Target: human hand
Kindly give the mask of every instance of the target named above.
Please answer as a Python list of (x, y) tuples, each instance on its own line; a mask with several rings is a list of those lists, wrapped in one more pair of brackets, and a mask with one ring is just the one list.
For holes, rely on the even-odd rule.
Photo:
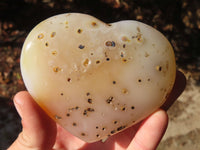
[(163, 106), (148, 117), (140, 123), (137, 124), (117, 134), (110, 137), (104, 143), (100, 141), (93, 143), (87, 143), (79, 139), (68, 132), (54, 122), (36, 103), (31, 97), (28, 92), (20, 92), (15, 96), (14, 100), (15, 106), (18, 112), (22, 119), (22, 124), (23, 128), (16, 141), (12, 144), (8, 150), (33, 150), (31, 149), (40, 150), (94, 150), (92, 149), (99, 150), (154, 150), (159, 143), (167, 127), (168, 121), (168, 117), (166, 111), (173, 103), (182, 92), (185, 86), (185, 78), (183, 74), (177, 71), (177, 74), (175, 84), (170, 96), (166, 102)]

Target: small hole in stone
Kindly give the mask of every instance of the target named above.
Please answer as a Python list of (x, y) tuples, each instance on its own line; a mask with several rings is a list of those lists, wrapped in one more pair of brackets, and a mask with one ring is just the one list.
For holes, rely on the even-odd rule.
[(109, 133), (113, 134), (117, 131), (113, 130)]
[(78, 29), (77, 31), (79, 34), (82, 33), (82, 29)]
[(111, 82), (114, 84), (116, 84), (116, 81)]
[(45, 45), (47, 48), (49, 46), (48, 42), (46, 42)]
[(119, 122), (117, 121), (112, 122), (115, 124), (116, 124)]
[(101, 135), (97, 134), (96, 137), (99, 137)]
[(121, 110), (124, 111), (127, 109), (124, 107), (122, 107)]
[(106, 58), (106, 61), (110, 61), (110, 58)]
[(67, 81), (70, 82), (71, 82), (71, 78), (67, 78)]
[(162, 67), (160, 66), (156, 66), (156, 70), (158, 71), (162, 71)]
[(80, 44), (79, 47), (79, 49), (84, 49), (86, 47), (84, 45)]

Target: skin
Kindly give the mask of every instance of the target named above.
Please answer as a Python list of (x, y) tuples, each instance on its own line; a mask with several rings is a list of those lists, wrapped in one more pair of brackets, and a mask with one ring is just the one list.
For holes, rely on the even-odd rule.
[(14, 142), (8, 150), (46, 150), (93, 150), (91, 149), (100, 150), (155, 150), (157, 146), (162, 138), (166, 130), (168, 122), (168, 117), (166, 111), (174, 102), (183, 91), (186, 84), (186, 80), (184, 76), (181, 72), (177, 71), (176, 80), (172, 91), (165, 104), (151, 115), (141, 122), (107, 139), (104, 143), (100, 141), (93, 143), (87, 143), (75, 137), (58, 125), (50, 118), (46, 114), (36, 103), (32, 98), (28, 92), (24, 91), (17, 93), (14, 99), (14, 103), (17, 110), (22, 119), (22, 131)]

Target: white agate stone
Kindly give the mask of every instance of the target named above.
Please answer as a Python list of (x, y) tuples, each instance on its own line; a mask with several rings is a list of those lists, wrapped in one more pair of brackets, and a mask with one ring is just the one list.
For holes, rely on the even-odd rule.
[(100, 140), (117, 133), (129, 127), (145, 118), (157, 109), (164, 103), (172, 88), (175, 80), (176, 68), (174, 53), (172, 47), (166, 38), (159, 32), (153, 28), (140, 22), (134, 21), (123, 21), (107, 24), (89, 15), (76, 13), (69, 13), (55, 16), (43, 21), (32, 30), (28, 36), (24, 44), (21, 56), (21, 70), (25, 84), (28, 90), (37, 103), (42, 107), (47, 114), (64, 128), (74, 135), (87, 142), (94, 142)]

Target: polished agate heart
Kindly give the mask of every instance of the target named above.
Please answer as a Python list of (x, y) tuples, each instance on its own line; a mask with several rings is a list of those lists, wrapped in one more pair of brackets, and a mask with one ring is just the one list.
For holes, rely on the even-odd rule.
[(54, 16), (42, 22), (33, 29), (28, 36), (24, 44), (21, 56), (21, 70), (26, 87), (32, 96), (45, 112), (59, 124), (74, 135), (87, 142), (94, 142), (115, 134), (140, 121), (149, 115), (157, 109), (164, 103), (172, 88), (174, 83), (176, 70), (174, 54), (172, 47), (166, 38), (160, 32), (145, 24), (135, 21), (122, 21), (110, 24), (106, 24), (95, 18), (85, 14), (71, 13)]

